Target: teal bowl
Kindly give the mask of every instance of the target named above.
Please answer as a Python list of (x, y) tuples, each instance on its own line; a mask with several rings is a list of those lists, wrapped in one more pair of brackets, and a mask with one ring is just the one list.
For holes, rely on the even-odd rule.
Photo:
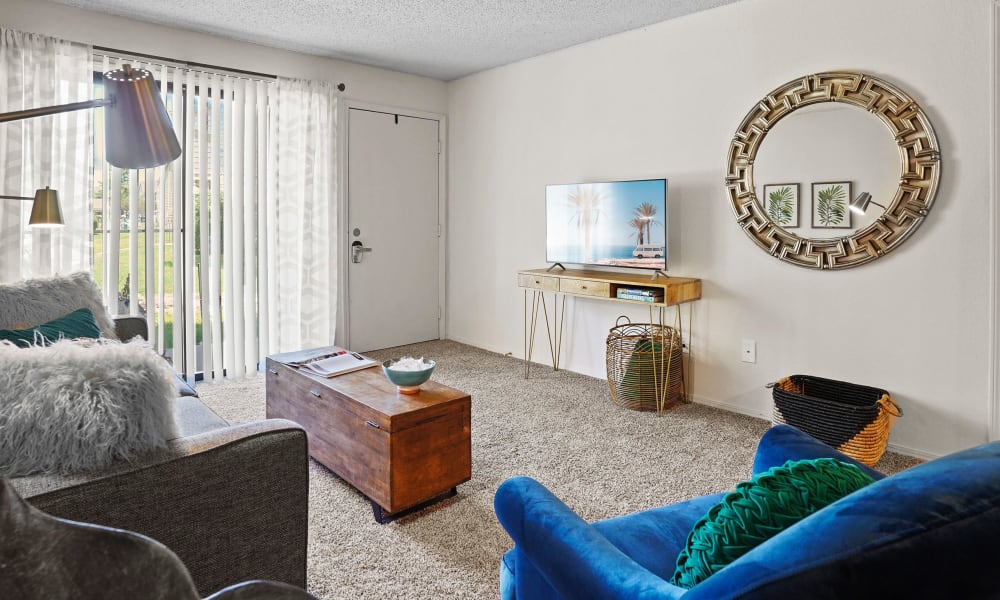
[(425, 359), (426, 368), (418, 371), (410, 371), (394, 370), (389, 368), (400, 359), (390, 359), (382, 362), (382, 369), (388, 380), (397, 386), (399, 392), (406, 394), (414, 394), (418, 393), (420, 389), (420, 385), (428, 381), (436, 365), (435, 361)]

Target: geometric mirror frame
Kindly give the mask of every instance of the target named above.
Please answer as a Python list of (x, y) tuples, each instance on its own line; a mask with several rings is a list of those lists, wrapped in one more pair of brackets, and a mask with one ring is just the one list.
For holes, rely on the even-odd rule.
[[(759, 247), (778, 259), (801, 267), (817, 269), (845, 269), (870, 262), (897, 247), (912, 234), (927, 216), (934, 200), (940, 177), (940, 149), (929, 119), (913, 99), (893, 85), (875, 76), (858, 72), (824, 72), (805, 76), (787, 83), (768, 94), (746, 115), (735, 134), (729, 149), (726, 182), (731, 206), (741, 227)], [(842, 237), (818, 239), (800, 237), (780, 227), (771, 220), (756, 197), (753, 170), (758, 150), (767, 133), (784, 117), (798, 109), (824, 102), (844, 103), (867, 110), (887, 126), (899, 150), (900, 168), (896, 193), (884, 212), (867, 226)]]

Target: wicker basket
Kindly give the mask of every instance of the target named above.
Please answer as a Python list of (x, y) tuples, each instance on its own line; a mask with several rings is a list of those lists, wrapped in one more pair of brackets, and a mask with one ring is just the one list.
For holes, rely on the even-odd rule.
[(893, 401), (886, 390), (806, 375), (792, 375), (773, 383), (773, 423), (785, 423), (794, 426), (866, 465), (873, 466), (884, 453), (890, 431), (896, 418), (902, 415), (902, 411)]
[[(606, 343), (607, 349), (606, 356), (609, 387), (613, 402), (628, 409), (646, 411), (662, 411), (684, 401), (683, 358), (681, 337), (677, 330), (667, 326), (652, 324), (631, 324), (626, 317), (619, 317), (614, 328), (610, 329)], [(624, 318), (627, 324), (620, 324)]]

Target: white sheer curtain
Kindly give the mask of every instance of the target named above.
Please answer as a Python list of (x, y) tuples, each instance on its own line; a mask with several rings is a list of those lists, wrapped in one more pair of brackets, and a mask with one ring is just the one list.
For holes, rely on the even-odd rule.
[[(0, 200), (0, 282), (91, 269), (91, 197), (93, 108), (79, 111), (4, 123), (0, 123), (0, 195), (33, 196), (36, 189), (48, 186), (58, 191), (65, 227), (56, 229), (28, 229), (31, 201)], [(0, 28), (0, 113), (93, 99), (93, 77), (88, 46), (41, 35)]]
[(261, 267), (262, 287), (268, 291), (262, 313), (267, 315), (268, 329), (261, 332), (262, 342), (268, 353), (332, 344), (335, 336), (337, 308), (337, 231), (337, 98), (333, 85), (321, 82), (279, 78), (271, 97), (272, 109), (267, 169), (268, 179), (266, 211), (267, 243), (266, 268)]

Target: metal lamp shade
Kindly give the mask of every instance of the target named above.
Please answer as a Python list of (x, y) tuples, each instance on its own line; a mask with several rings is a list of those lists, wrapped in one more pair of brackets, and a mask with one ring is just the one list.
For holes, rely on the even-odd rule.
[(146, 69), (132, 69), (128, 64), (124, 67), (104, 74), (106, 94), (111, 101), (105, 112), (106, 157), (108, 162), (117, 167), (131, 169), (156, 167), (174, 161), (181, 153), (181, 149), (152, 74)]
[(36, 191), (29, 220), (29, 225), (37, 227), (52, 227), (64, 225), (58, 200), (57, 191), (47, 187)]
[(861, 192), (849, 205), (850, 210), (860, 215), (865, 215), (869, 205), (872, 201), (872, 197), (870, 193), (866, 192)]

